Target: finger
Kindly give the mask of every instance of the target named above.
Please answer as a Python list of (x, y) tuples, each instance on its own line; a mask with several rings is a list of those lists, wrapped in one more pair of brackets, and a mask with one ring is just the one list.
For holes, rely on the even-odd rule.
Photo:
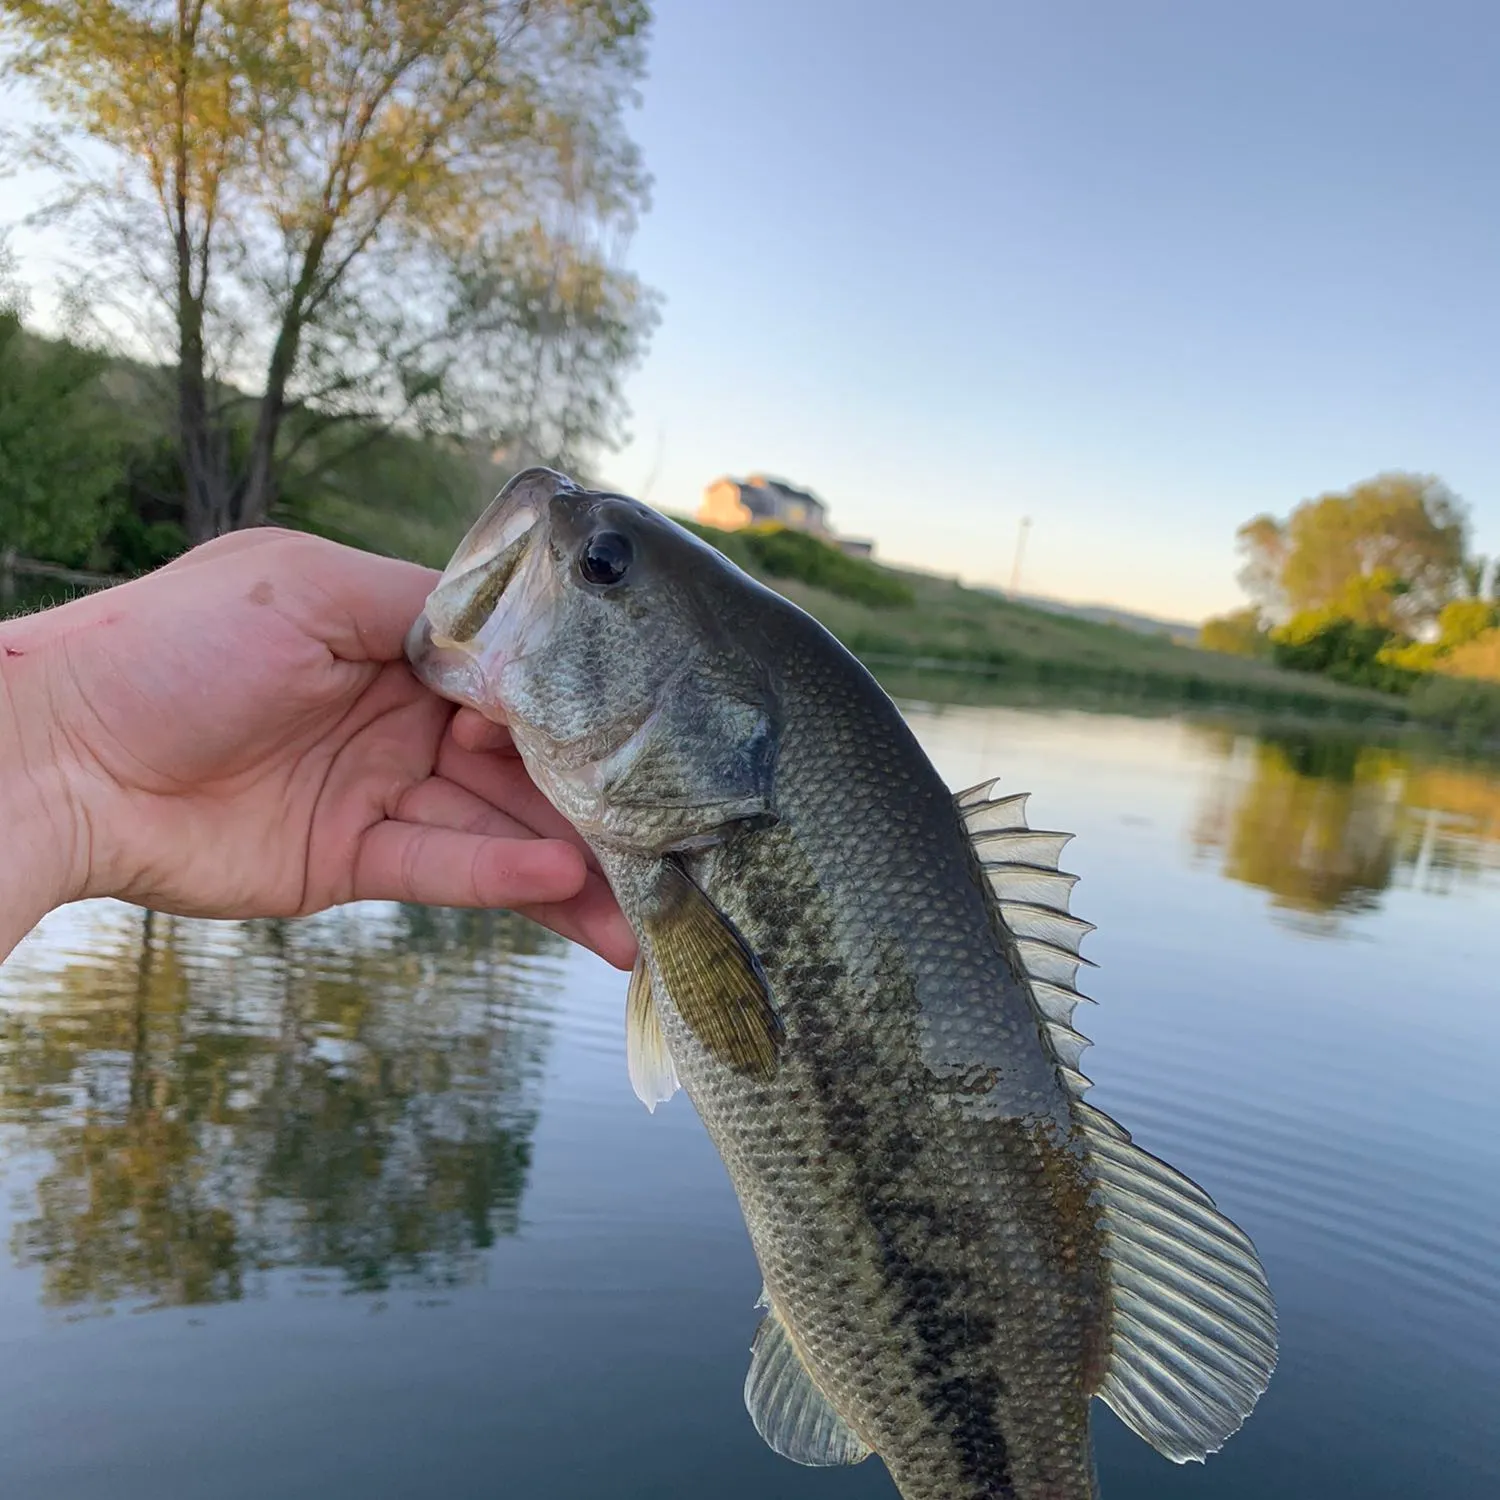
[[(406, 635), (440, 576), (436, 571), (402, 560), (378, 556), (312, 536), (293, 535), (286, 545), (286, 558), (277, 558), (264, 579), (283, 609), (340, 659), (353, 662), (387, 662), (401, 659)], [(246, 568), (261, 559), (245, 558)]]
[(441, 777), (432, 777), (406, 792), (395, 807), (395, 816), (400, 821), (510, 839), (536, 839), (539, 835), (533, 829), (467, 790)]
[(471, 752), (456, 744), (452, 737), (446, 737), (440, 746), (435, 770), (437, 775), (464, 788), (488, 804), (499, 807), (543, 837), (566, 839), (582, 849), (587, 847), (572, 825), (556, 810), (536, 786), (519, 757), (505, 754)]
[(372, 827), (361, 842), (355, 868), (353, 899), (395, 900), (422, 904), (488, 908), (511, 908), (564, 902), (578, 894), (586, 883), (586, 865), (576, 848), (556, 840), (498, 838), (408, 822), (386, 821)]
[(495, 723), (470, 707), (460, 707), (454, 717), (452, 725), (454, 739), (461, 748), (473, 752), (494, 752), (511, 748), (513, 743), (510, 731), (506, 725)]
[(636, 935), (621, 911), (607, 883), (598, 875), (590, 874), (580, 895), (565, 903), (529, 905), (518, 908), (521, 913), (562, 936), (589, 948), (615, 967), (628, 970), (633, 966), (637, 953)]
[(173, 559), (160, 570), (177, 572), (208, 561), (217, 561), (270, 543), (282, 541), (300, 535), (284, 528), (263, 526), (231, 532), (202, 543)]

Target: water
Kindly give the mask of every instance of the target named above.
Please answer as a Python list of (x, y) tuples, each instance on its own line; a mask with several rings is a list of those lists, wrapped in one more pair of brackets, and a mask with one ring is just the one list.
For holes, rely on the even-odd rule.
[[(739, 1403), (760, 1282), (723, 1170), (683, 1097), (649, 1117), (628, 1089), (621, 1043), (624, 977), (516, 919), (369, 905), (298, 923), (215, 924), (163, 919), (104, 902), (57, 913), (0, 972), (0, 1209), (0, 1493), (51, 1500), (345, 1500), (421, 1497), (880, 1497), (894, 1493), (876, 1462), (848, 1471), (802, 1471), (764, 1450)], [(1092, 921), (1091, 1098), (1207, 1188), (1259, 1243), (1281, 1304), (1283, 1362), (1255, 1417), (1208, 1466), (1172, 1467), (1095, 1407), (1105, 1500), (1171, 1497), (1491, 1500), (1500, 1490), (1500, 1090), (1500, 776), (1357, 744), (1096, 716), (957, 709), (911, 711), (922, 740), (955, 787), (1001, 772), (1008, 788), (1034, 790), (1033, 823), (1078, 830), (1064, 863), (1083, 875), (1075, 907)]]

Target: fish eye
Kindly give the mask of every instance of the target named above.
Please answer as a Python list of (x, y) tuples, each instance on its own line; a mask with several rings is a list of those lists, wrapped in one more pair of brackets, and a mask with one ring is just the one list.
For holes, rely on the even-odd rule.
[(607, 530), (595, 534), (585, 543), (578, 560), (579, 572), (586, 583), (606, 587), (621, 583), (633, 560), (634, 550), (629, 538), (620, 532)]

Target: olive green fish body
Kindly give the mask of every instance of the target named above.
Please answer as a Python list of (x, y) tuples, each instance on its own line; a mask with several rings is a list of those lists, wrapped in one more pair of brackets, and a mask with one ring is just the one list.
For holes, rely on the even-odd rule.
[(507, 721), (534, 780), (588, 840), (642, 943), (627, 1002), (630, 1079), (651, 1107), (684, 1086), (730, 1173), (763, 1275), (766, 1313), (755, 1339), (745, 1403), (766, 1442), (802, 1464), (852, 1463), (878, 1453), (906, 1500), (1093, 1500), (1090, 1401), (1097, 1395), (1161, 1452), (1180, 1463), (1216, 1450), (1247, 1416), (1275, 1365), (1275, 1310), (1254, 1247), (1197, 1186), (1135, 1145), (1119, 1125), (1084, 1101), (1074, 1017), (1078, 941), (1089, 928), (1067, 911), (1072, 879), (1055, 869), (1064, 836), (1027, 829), (1023, 798), (949, 792), (890, 700), (861, 666), (812, 619), (643, 506), (531, 470), (514, 480), (456, 553), (407, 648), (417, 670), (437, 690)]
[[(908, 1500), (1003, 1496), (1085, 1500), (1093, 1493), (1087, 1409), (1105, 1362), (1103, 1269), (1086, 1156), (1076, 1136), (1067, 1098), (951, 797), (883, 695), (866, 693), (819, 637), (788, 643), (783, 739), (771, 828), (744, 833), (690, 860), (690, 873), (758, 955), (786, 1033), (776, 1078), (761, 1083), (720, 1065), (665, 998), (661, 1018), (677, 1072), (730, 1171), (765, 1279), (767, 1293), (817, 1381), (865, 1444), (883, 1457)], [(644, 866), (615, 879), (619, 888), (650, 885)]]

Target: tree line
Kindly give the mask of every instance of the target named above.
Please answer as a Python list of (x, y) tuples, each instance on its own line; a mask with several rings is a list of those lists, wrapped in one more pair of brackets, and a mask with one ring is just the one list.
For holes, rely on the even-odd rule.
[(1303, 501), (1285, 519), (1263, 513), (1242, 525), (1236, 535), (1243, 562), (1239, 580), (1252, 601), (1246, 608), (1205, 622), (1199, 640), (1206, 649), (1268, 658), (1283, 666), (1394, 693), (1406, 693), (1432, 673), (1474, 678), (1499, 675), (1488, 669), (1500, 646), (1500, 610), (1491, 560), (1471, 550), (1467, 507), (1440, 479), (1424, 475), (1387, 472), (1338, 492)]
[[(624, 252), (650, 185), (625, 121), (644, 70), (651, 12), (646, 0), (217, 0), (0, 0), (0, 78), (25, 85), (47, 110), (45, 123), (0, 138), (0, 166), (45, 169), (56, 189), (35, 222), (65, 226), (78, 260), (62, 297), (70, 337), (49, 341), (30, 335), (14, 260), (0, 274), (0, 544), (66, 563), (132, 569), (219, 533), (276, 519), (315, 524), (323, 499), (345, 499), (390, 466), (463, 488), (471, 511), (477, 468), (545, 461), (583, 471), (623, 437), (622, 379), (646, 350), (659, 300), (625, 265)], [(421, 485), (388, 503), (395, 522), (430, 502)]]

